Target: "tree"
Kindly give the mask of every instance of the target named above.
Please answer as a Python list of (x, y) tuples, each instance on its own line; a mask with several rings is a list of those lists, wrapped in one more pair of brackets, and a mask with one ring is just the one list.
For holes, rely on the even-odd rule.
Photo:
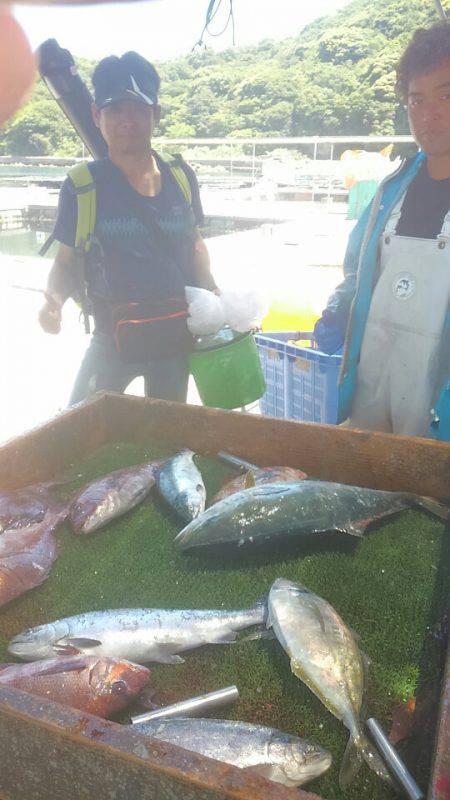
[[(385, 135), (408, 132), (405, 110), (395, 97), (395, 64), (416, 27), (430, 25), (438, 19), (431, 0), (355, 0), (334, 14), (314, 21), (296, 36), (280, 42), (265, 40), (253, 47), (231, 48), (219, 53), (211, 50), (198, 51), (157, 66), (161, 76), (161, 102), (164, 112), (160, 127), (161, 135), (176, 138), (198, 137), (374, 134)], [(38, 81), (28, 102), (4, 130), (0, 142), (0, 152), (13, 155), (79, 155), (81, 150), (79, 139), (43, 84)], [(94, 64), (82, 58), (78, 63), (80, 75), (89, 83)], [(444, 7), (450, 8), (450, 0), (444, 0)]]

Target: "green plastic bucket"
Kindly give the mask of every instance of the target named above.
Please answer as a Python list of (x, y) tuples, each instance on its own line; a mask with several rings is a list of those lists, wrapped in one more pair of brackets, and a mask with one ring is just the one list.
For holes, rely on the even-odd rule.
[(242, 407), (259, 399), (264, 393), (266, 388), (256, 344), (252, 333), (245, 333), (227, 344), (191, 353), (189, 365), (191, 373), (194, 377), (199, 394), (204, 405), (217, 408), (230, 409)]

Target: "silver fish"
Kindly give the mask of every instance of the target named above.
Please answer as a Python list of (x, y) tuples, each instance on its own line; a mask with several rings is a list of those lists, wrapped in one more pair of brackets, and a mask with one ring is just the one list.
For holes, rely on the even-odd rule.
[(157, 485), (160, 492), (166, 501), (185, 522), (190, 522), (205, 510), (206, 492), (201, 474), (194, 462), (194, 453), (186, 449), (167, 461), (157, 474)]
[(183, 748), (243, 769), (250, 769), (264, 777), (290, 787), (299, 786), (319, 776), (330, 767), (332, 760), (329, 752), (296, 736), (265, 726), (237, 721), (221, 719), (176, 718), (136, 724), (132, 727), (139, 732)]
[(88, 534), (102, 527), (110, 521), (135, 507), (144, 499), (155, 483), (155, 472), (163, 462), (155, 461), (127, 468), (117, 470), (105, 476), (86, 485), (77, 495), (71, 504), (69, 512), (69, 517), (75, 532), (79, 534)]
[(354, 778), (364, 758), (369, 767), (381, 778), (390, 781), (389, 773), (364, 733), (362, 720), (367, 671), (365, 659), (356, 642), (353, 634), (330, 604), (305, 587), (281, 578), (274, 582), (269, 594), (269, 609), (268, 626), (272, 627), (280, 643), (290, 658), (292, 672), (306, 684), (333, 715), (343, 722), (351, 733), (341, 766), (339, 781), (341, 788), (345, 789)]
[(182, 663), (183, 659), (177, 654), (206, 644), (235, 642), (238, 631), (264, 622), (267, 610), (266, 597), (247, 610), (226, 611), (214, 610), (193, 610), (123, 609), (92, 612), (69, 617), (29, 629), (15, 637), (10, 643), (8, 650), (11, 654), (27, 661), (64, 655), (81, 653), (122, 658), (141, 664), (153, 661), (170, 664)]

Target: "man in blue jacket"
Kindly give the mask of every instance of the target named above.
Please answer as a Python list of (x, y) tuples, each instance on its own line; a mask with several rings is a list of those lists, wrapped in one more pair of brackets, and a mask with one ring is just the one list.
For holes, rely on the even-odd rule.
[(450, 23), (439, 23), (428, 29), (418, 29), (397, 66), (397, 89), (407, 105), (410, 130), (420, 150), (415, 157), (404, 162), (397, 171), (383, 181), (376, 195), (351, 234), (344, 262), (344, 281), (334, 292), (315, 329), (316, 340), (320, 349), (331, 354), (345, 344), (339, 388), (339, 422), (346, 420), (351, 427), (410, 435), (427, 436), (450, 441)]

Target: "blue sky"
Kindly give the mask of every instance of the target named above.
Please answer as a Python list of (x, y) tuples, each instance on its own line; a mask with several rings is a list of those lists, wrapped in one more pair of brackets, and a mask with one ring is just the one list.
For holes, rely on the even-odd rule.
[[(34, 48), (47, 38), (56, 38), (61, 46), (69, 48), (74, 55), (96, 59), (112, 53), (120, 54), (132, 48), (153, 60), (167, 60), (189, 52), (199, 37), (204, 24), (208, 0), (146, 0), (134, 3), (71, 7), (22, 6), (15, 11)], [(294, 35), (315, 18), (329, 14), (348, 4), (349, 0), (316, 0), (312, 3), (301, 0), (234, 0), (236, 45), (253, 44), (265, 38), (279, 39)], [(232, 43), (228, 33), (217, 39), (205, 38), (208, 47), (222, 49)], [(222, 11), (213, 25), (213, 29), (222, 29), (224, 15)], [(223, 11), (228, 7), (228, 0), (222, 0)]]

